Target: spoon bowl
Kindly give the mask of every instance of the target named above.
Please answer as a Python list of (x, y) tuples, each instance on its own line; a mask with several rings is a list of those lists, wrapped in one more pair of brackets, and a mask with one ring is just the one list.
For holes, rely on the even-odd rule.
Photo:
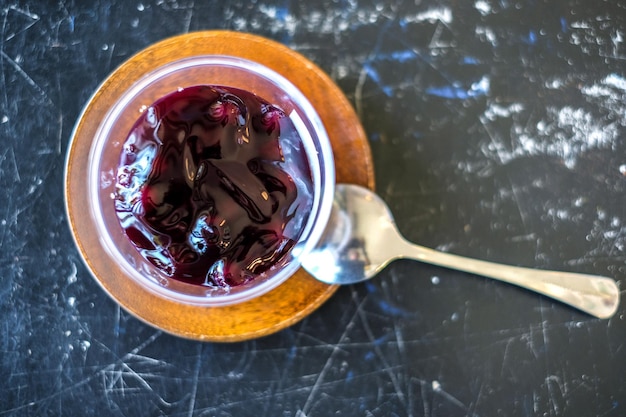
[(414, 244), (402, 237), (397, 228), (391, 212), (383, 200), (369, 189), (357, 185), (339, 184), (336, 188), (332, 213), (326, 229), (316, 247), (303, 261), (302, 266), (318, 280), (331, 284), (352, 284), (371, 279), (395, 259), (406, 258), (487, 277), (519, 286), (555, 299), (599, 318), (609, 318), (616, 312), (619, 302), (619, 289), (613, 279), (599, 276), (555, 271), (549, 271), (499, 264), (441, 252)]

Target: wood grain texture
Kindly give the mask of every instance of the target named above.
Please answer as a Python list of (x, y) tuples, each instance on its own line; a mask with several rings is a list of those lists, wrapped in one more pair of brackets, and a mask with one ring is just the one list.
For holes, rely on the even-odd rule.
[(366, 135), (352, 107), (342, 92), (324, 72), (303, 56), (276, 42), (253, 35), (226, 31), (208, 31), (188, 34), (164, 40), (142, 51), (120, 66), (101, 86), (86, 107), (76, 127), (68, 155), (66, 171), (66, 203), (71, 228), (78, 246), (93, 275), (107, 293), (124, 308), (145, 322), (172, 334), (192, 339), (225, 342), (239, 341), (268, 335), (292, 325), (315, 310), (336, 291), (336, 287), (323, 284), (301, 270), (279, 287), (254, 300), (226, 307), (204, 307), (185, 304), (156, 296), (128, 277), (102, 253), (99, 237), (90, 228), (88, 217), (87, 185), (88, 159), (92, 141), (101, 119), (119, 95), (143, 75), (166, 63), (197, 55), (226, 55), (239, 57), (260, 63), (284, 76), (300, 89), (313, 105), (320, 116), (330, 137), (335, 157), (337, 182), (355, 183), (374, 188), (373, 162)]

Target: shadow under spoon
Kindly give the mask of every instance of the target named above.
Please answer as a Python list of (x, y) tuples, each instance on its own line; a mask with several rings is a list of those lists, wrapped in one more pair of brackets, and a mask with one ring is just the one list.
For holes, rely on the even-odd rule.
[(390, 210), (380, 197), (368, 189), (355, 185), (337, 184), (332, 213), (325, 231), (315, 249), (303, 259), (303, 267), (318, 280), (331, 284), (352, 284), (371, 279), (395, 259), (406, 258), (487, 277), (512, 284), (552, 298), (599, 318), (609, 318), (617, 311), (620, 294), (614, 279), (599, 276), (519, 267), (472, 259), (430, 249), (409, 242), (399, 233)]

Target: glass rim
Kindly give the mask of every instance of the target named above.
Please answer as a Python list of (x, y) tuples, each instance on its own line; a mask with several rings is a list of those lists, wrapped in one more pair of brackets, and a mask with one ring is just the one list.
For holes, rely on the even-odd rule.
[[(94, 219), (100, 242), (107, 255), (123, 269), (128, 276), (158, 295), (170, 299), (189, 304), (208, 306), (221, 306), (239, 303), (259, 296), (275, 288), (294, 274), (300, 267), (299, 257), (311, 251), (322, 235), (331, 212), (334, 193), (335, 175), (334, 159), (328, 135), (320, 117), (314, 107), (299, 89), (283, 76), (261, 64), (242, 58), (225, 55), (199, 55), (179, 59), (158, 67), (131, 85), (115, 102), (101, 120), (89, 152), (89, 160), (88, 183), (90, 216)], [(207, 65), (217, 67), (221, 66), (238, 69), (262, 78), (284, 92), (305, 117), (304, 121), (294, 109), (294, 117), (290, 117), (300, 132), (309, 132), (308, 124), (318, 140), (302, 141), (310, 147), (305, 150), (313, 173), (315, 186), (313, 210), (296, 245), (290, 254), (291, 260), (268, 278), (240, 289), (236, 287), (230, 292), (224, 291), (210, 295), (189, 294), (173, 289), (145, 276), (132, 265), (118, 249), (101, 217), (100, 174), (100, 159), (111, 128), (134, 99), (146, 89), (173, 73)], [(313, 160), (312, 153), (317, 154), (317, 160)], [(207, 292), (215, 292), (206, 287)], [(182, 88), (199, 84), (194, 83)], [(180, 287), (179, 282), (174, 285)]]

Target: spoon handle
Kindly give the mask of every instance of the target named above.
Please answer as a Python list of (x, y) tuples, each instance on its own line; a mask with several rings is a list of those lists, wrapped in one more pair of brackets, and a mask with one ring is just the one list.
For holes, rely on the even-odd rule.
[(587, 313), (599, 318), (609, 318), (616, 312), (619, 302), (620, 292), (614, 280), (601, 276), (526, 268), (493, 263), (441, 252), (414, 244), (405, 240), (404, 251), (400, 257), (413, 259), (427, 263), (491, 278), (531, 290), (567, 304)]

